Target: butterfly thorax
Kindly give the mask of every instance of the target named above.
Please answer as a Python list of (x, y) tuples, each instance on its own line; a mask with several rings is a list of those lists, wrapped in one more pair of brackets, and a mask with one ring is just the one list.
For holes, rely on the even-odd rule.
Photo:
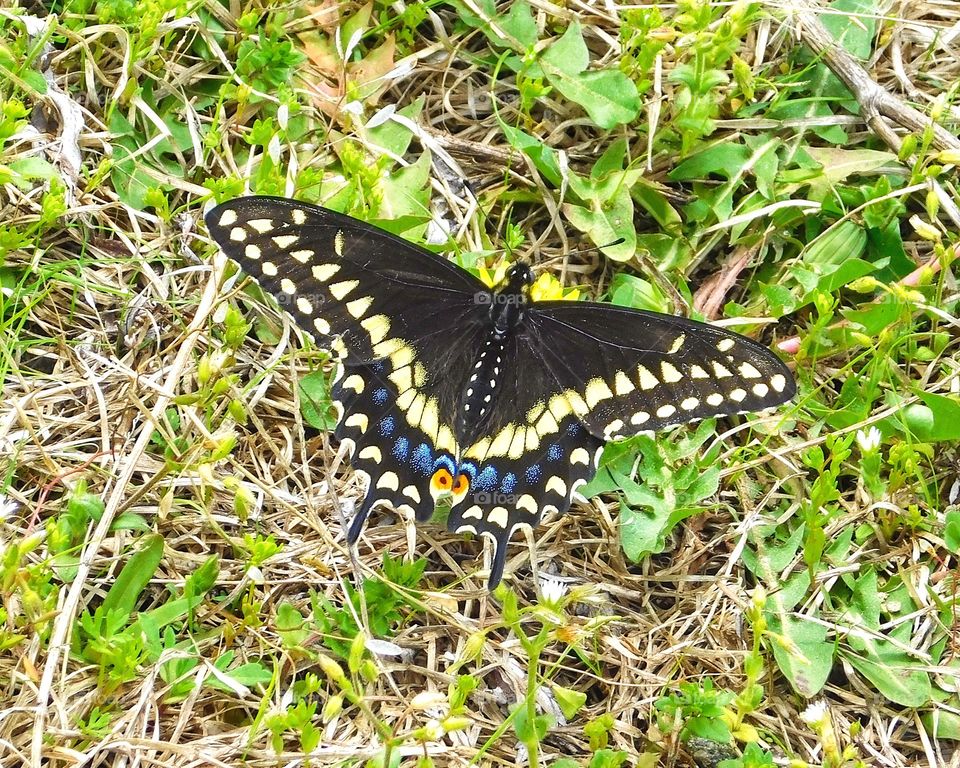
[(501, 380), (505, 372), (506, 348), (523, 320), (529, 298), (529, 288), (533, 281), (532, 271), (526, 262), (519, 262), (510, 268), (503, 282), (490, 292), (478, 297), (478, 301), (489, 305), (489, 326), (463, 389), (458, 421), (458, 438), (462, 444), (469, 444), (482, 432), (493, 410)]

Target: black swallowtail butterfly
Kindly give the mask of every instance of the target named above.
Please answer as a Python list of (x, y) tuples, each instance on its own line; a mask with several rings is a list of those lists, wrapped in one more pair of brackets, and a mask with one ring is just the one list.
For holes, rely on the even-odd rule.
[(429, 251), (346, 215), (289, 199), (253, 196), (220, 204), (205, 217), (210, 232), (223, 251), (287, 307), (298, 325), (335, 353), (341, 362), (332, 393), (339, 416), (335, 436), (353, 448), (352, 468), (368, 481), (368, 491), (349, 528), (348, 540), (355, 543), (372, 508), (384, 504), (414, 513), (417, 522), (429, 519), (439, 498), (451, 497), (448, 528), (491, 536), (496, 546), (489, 582), (491, 589), (501, 580), (508, 540), (516, 526), (536, 526), (544, 512), (566, 512), (579, 488), (594, 476), (603, 445), (608, 441), (699, 419), (765, 409), (790, 400), (796, 385), (787, 367), (766, 348), (738, 334), (682, 318), (591, 302), (530, 300), (532, 273), (527, 263), (516, 263), (493, 291), (468, 272)]

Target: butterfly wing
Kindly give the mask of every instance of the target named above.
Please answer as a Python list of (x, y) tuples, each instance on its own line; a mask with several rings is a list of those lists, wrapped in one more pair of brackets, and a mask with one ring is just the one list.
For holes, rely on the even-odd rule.
[(705, 418), (762, 410), (782, 404), (795, 396), (796, 386), (790, 370), (769, 349), (750, 339), (724, 329), (678, 317), (588, 302), (547, 302), (534, 304), (526, 325), (530, 343), (561, 389), (567, 392), (574, 412), (593, 434), (607, 441)]
[(324, 208), (284, 198), (255, 196), (233, 199), (214, 208), (205, 216), (208, 229), (223, 251), (287, 309), (301, 328), (318, 338), (335, 337), (334, 350), (358, 363), (386, 357), (396, 351), (398, 339), (415, 348), (421, 339), (446, 334), (453, 328), (467, 328), (478, 314), (477, 296), (489, 292), (479, 280), (450, 262), (403, 239), (345, 215)]
[(463, 462), (474, 478), (467, 496), (451, 509), (449, 529), (473, 531), (494, 539), (495, 553), (490, 578), (491, 589), (501, 578), (507, 543), (516, 526), (536, 526), (544, 512), (566, 512), (580, 487), (594, 476), (604, 442), (703, 418), (764, 409), (783, 403), (795, 394), (795, 383), (787, 367), (762, 345), (730, 331), (676, 317), (585, 302), (545, 302), (532, 304), (509, 353), (519, 361), (504, 380), (497, 410), (485, 436), (463, 450)]
[(353, 466), (369, 485), (347, 535), (350, 542), (356, 540), (370, 511), (380, 503), (413, 510), (420, 521), (431, 516), (435, 499), (456, 479), (455, 458), (460, 452), (452, 426), (461, 383), (450, 371), (469, 371), (486, 315), (486, 305), (478, 298), (489, 294), (485, 286), (465, 271), (426, 250), (372, 226), (330, 210), (287, 199), (255, 196), (226, 202), (206, 214), (209, 230), (222, 249), (288, 310), (300, 327), (337, 353), (342, 362), (332, 393), (339, 415), (335, 434), (351, 448)]

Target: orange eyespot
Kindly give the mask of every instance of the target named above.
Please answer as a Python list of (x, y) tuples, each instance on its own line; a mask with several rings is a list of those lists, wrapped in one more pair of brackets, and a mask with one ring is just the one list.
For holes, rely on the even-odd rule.
[(468, 490), (470, 482), (469, 477), (465, 474), (462, 473), (457, 476), (456, 482), (451, 492), (456, 496), (462, 495), (464, 493)]
[(445, 468), (441, 466), (434, 474), (431, 480), (431, 485), (439, 492), (449, 492), (453, 484), (453, 478), (450, 472)]

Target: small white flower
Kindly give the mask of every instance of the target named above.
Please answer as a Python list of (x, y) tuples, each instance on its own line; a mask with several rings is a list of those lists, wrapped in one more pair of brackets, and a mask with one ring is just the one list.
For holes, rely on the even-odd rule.
[(265, 577), (261, 569), (257, 566), (251, 566), (247, 569), (246, 574), (247, 578), (254, 584), (261, 585), (265, 583)]
[(567, 589), (565, 584), (558, 579), (548, 576), (542, 576), (540, 585), (542, 598), (544, 603), (552, 605), (558, 605), (566, 593)]
[(856, 439), (862, 451), (867, 452), (872, 452), (878, 449), (883, 435), (877, 427), (873, 426), (866, 430), (858, 430), (856, 434)]
[(5, 520), (16, 512), (20, 507), (19, 503), (14, 500), (0, 494), (0, 521)]
[(809, 705), (800, 715), (801, 719), (810, 726), (815, 726), (822, 723), (828, 714), (827, 705), (826, 701), (821, 699)]

